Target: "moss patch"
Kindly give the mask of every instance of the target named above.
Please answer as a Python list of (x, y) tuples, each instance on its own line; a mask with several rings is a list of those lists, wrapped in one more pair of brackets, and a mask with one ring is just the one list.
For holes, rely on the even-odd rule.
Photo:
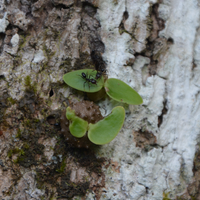
[(66, 174), (68, 175), (62, 177), (61, 180), (61, 184), (58, 186), (57, 190), (59, 198), (57, 199), (62, 198), (68, 198), (70, 199), (74, 197), (75, 196), (79, 196), (80, 194), (80, 196), (85, 194), (89, 188), (89, 182), (80, 183), (76, 184), (70, 181), (70, 174)]
[(30, 76), (26, 76), (24, 80), (26, 88), (26, 91), (31, 92), (32, 90), (35, 94), (37, 90), (36, 89), (36, 84), (35, 83), (31, 84), (31, 80)]
[[(104, 177), (103, 173), (101, 169), (105, 159), (101, 158), (100, 159), (95, 157), (94, 153), (90, 150), (76, 148), (72, 148), (69, 144), (66, 143), (62, 135), (61, 136), (54, 148), (54, 157), (58, 162), (45, 167), (44, 165), (42, 169), (37, 169), (37, 187), (43, 189), (47, 189), (49, 184), (51, 184), (51, 187), (56, 187), (57, 194), (56, 199), (63, 198), (70, 199), (77, 195), (84, 196), (89, 189), (94, 189), (90, 187), (90, 177), (84, 177), (82, 181), (79, 181), (75, 183), (70, 180), (71, 169), (70, 166), (73, 163), (77, 163), (77, 166), (84, 167), (88, 174), (96, 173), (98, 177), (102, 179)], [(99, 192), (104, 185), (104, 180), (101, 186), (97, 186), (96, 192)], [(60, 157), (62, 158), (62, 161), (59, 161)]]
[(63, 173), (66, 166), (65, 160), (64, 158), (59, 169), (55, 170), (59, 173)]

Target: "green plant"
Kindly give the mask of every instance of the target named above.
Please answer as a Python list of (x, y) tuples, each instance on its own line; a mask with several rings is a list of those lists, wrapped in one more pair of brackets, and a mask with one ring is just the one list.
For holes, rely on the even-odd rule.
[(82, 73), (84, 73), (90, 77), (90, 78), (95, 77), (96, 73), (96, 71), (91, 69), (85, 69), (81, 70), (78, 70), (70, 72), (64, 75), (63, 78), (64, 82), (70, 86), (78, 90), (85, 91), (83, 92), (88, 92), (90, 93), (99, 91), (102, 87), (103, 87), (104, 83), (103, 77), (100, 78), (97, 82), (97, 84), (93, 84), (86, 82), (86, 80), (82, 77)]
[(119, 106), (118, 106), (114, 108), (113, 109), (110, 115), (109, 115), (95, 124), (89, 124), (88, 132), (88, 136), (89, 140), (95, 144), (100, 145), (102, 145), (108, 143), (114, 139), (115, 138), (122, 127), (125, 117), (125, 111), (123, 107)]
[(74, 136), (78, 138), (83, 137), (85, 134), (87, 130), (88, 124), (88, 122), (80, 118), (75, 115), (75, 111), (73, 110), (69, 107), (67, 109), (66, 115), (67, 119), (71, 121), (70, 125), (69, 126), (70, 133)]
[(117, 101), (127, 103), (127, 104), (138, 105), (143, 103), (143, 101), (140, 95), (133, 89), (128, 85), (122, 81), (118, 79), (113, 78), (107, 79), (104, 84), (104, 82), (103, 75), (102, 77), (98, 79), (96, 84), (93, 84), (88, 82), (82, 77), (82, 73), (84, 73), (89, 77), (95, 79), (96, 74), (97, 72), (96, 70), (88, 69), (82, 69), (84, 70), (79, 70), (71, 72), (68, 73), (63, 76), (63, 81), (64, 79), (65, 83), (74, 88), (85, 92), (92, 93), (96, 92), (100, 90), (104, 87), (107, 94), (109, 96), (113, 99)]
[[(63, 76), (63, 80), (70, 86), (76, 89), (89, 93), (94, 93), (100, 91), (104, 87), (106, 92), (108, 96), (117, 101), (129, 104), (138, 105), (144, 102), (143, 101), (140, 95), (128, 85), (122, 81), (114, 78), (107, 79), (105, 82), (103, 76), (96, 78), (97, 71), (90, 69), (82, 69), (84, 70), (79, 70), (67, 73)], [(68, 107), (66, 111), (66, 116), (70, 123), (69, 128), (70, 132), (74, 137), (81, 138), (87, 134), (89, 140), (93, 143), (99, 145), (107, 144), (115, 138), (122, 127), (125, 117), (125, 112), (124, 107), (118, 106), (112, 109), (111, 114), (94, 124), (89, 123), (77, 116), (76, 117), (75, 111)]]
[(114, 78), (110, 78), (109, 80), (108, 78), (104, 85), (106, 92), (110, 97), (117, 101), (127, 103), (127, 104), (138, 105), (142, 103), (143, 103), (143, 101), (140, 95), (128, 85), (122, 81)]
[(59, 173), (63, 173), (66, 166), (66, 165), (64, 158), (61, 164), (60, 169), (55, 170)]
[(169, 193), (168, 191), (168, 193), (163, 192), (163, 200), (172, 200), (168, 197)]
[(88, 123), (88, 122), (80, 118), (75, 115), (75, 111), (73, 110), (69, 107), (67, 109), (66, 116), (70, 121), (69, 130), (70, 128), (70, 133), (75, 137), (79, 138), (83, 137), (86, 133), (88, 130), (88, 139), (93, 143), (99, 145), (107, 144), (115, 138), (120, 130), (123, 124), (125, 116), (125, 111), (123, 107), (119, 106), (118, 106), (114, 108), (113, 109), (110, 115), (99, 121), (95, 124)]
[(17, 131), (16, 138), (21, 138), (21, 130), (19, 128)]

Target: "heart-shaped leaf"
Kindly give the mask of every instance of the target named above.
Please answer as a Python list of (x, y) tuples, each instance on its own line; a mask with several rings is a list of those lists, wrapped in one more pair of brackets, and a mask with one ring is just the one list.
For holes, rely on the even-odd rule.
[(115, 138), (122, 127), (125, 117), (125, 111), (123, 107), (119, 106), (117, 106), (112, 110), (111, 114), (106, 117), (95, 124), (89, 124), (88, 132), (88, 136), (89, 140), (95, 144), (100, 145), (106, 144), (113, 140)]

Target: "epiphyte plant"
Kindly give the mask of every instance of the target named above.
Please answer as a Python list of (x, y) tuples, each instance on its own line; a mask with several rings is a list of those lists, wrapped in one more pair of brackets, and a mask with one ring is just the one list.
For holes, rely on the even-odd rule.
[[(100, 91), (104, 87), (106, 92), (108, 96), (117, 101), (125, 103), (135, 105), (140, 105), (143, 101), (140, 95), (128, 85), (122, 81), (114, 78), (107, 79), (104, 83), (103, 73), (104, 74), (106, 70), (102, 68), (98, 61), (94, 67), (98, 70), (87, 69), (79, 70), (67, 73), (63, 77), (64, 81), (70, 86), (74, 88), (88, 93), (92, 93)], [(76, 116), (74, 111), (69, 107), (67, 109), (66, 116), (70, 123), (69, 128), (70, 132), (74, 137), (78, 138), (82, 138), (87, 136), (89, 140), (93, 143), (98, 145), (102, 145), (108, 143), (114, 139), (120, 130), (123, 124), (125, 116), (125, 111), (123, 107), (117, 105), (112, 111), (110, 115), (101, 120), (94, 124), (88, 122)]]
[[(138, 105), (143, 103), (143, 101), (140, 95), (133, 89), (128, 85), (122, 81), (118, 79), (113, 78), (107, 79), (104, 83), (104, 79), (101, 73), (101, 72), (96, 71), (91, 69), (84, 69), (82, 70), (78, 70), (70, 72), (64, 75), (63, 78), (64, 82), (75, 89), (90, 93), (97, 92), (102, 89), (103, 86), (108, 96), (117, 101), (125, 103), (134, 105)], [(91, 83), (91, 78), (89, 81), (87, 79), (86, 74), (89, 74), (89, 78), (90, 77), (96, 77), (96, 79), (96, 80), (92, 79), (97, 82), (95, 83), (97, 84)], [(97, 79), (97, 75), (99, 72), (99, 78)], [(86, 77), (83, 77), (83, 73), (84, 75)], [(88, 84), (84, 83), (88, 82)]]
[(109, 96), (113, 99), (120, 102), (124, 102), (128, 104), (137, 105), (141, 104), (143, 101), (140, 95), (128, 85), (122, 81), (118, 79), (112, 78), (108, 79), (107, 79), (104, 85), (106, 92), (108, 95)]
[(87, 130), (88, 126), (88, 122), (75, 115), (75, 111), (73, 110), (69, 107), (67, 109), (66, 115), (67, 119), (71, 121), (70, 125), (69, 126), (70, 133), (74, 136), (78, 138), (80, 138), (84, 136)]
[[(90, 77), (96, 77), (96, 71), (91, 69), (85, 69), (83, 70), (79, 70), (73, 71), (68, 73), (63, 76), (63, 79), (65, 82), (66, 83), (73, 88), (77, 89), (78, 90), (91, 93), (96, 92), (102, 89), (102, 88), (104, 84), (104, 80), (102, 75), (97, 82), (95, 79), (96, 83), (97, 84), (92, 83)], [(89, 74), (89, 78), (87, 76), (87, 74)], [(87, 82), (89, 84), (84, 84)], [(90, 81), (87, 81), (88, 78)], [(95, 80), (92, 78), (93, 79), (92, 81)]]
[(87, 134), (89, 140), (93, 143), (97, 145), (103, 145), (108, 143), (114, 139), (115, 138), (122, 127), (125, 117), (125, 111), (123, 107), (119, 106), (118, 106), (114, 108), (113, 109), (111, 113), (111, 114), (94, 124), (88, 122), (80, 118), (75, 115), (75, 111), (73, 110), (69, 107), (66, 109), (66, 116), (69, 121), (70, 121), (69, 130), (70, 128), (70, 133), (75, 137), (80, 138), (86, 135)]

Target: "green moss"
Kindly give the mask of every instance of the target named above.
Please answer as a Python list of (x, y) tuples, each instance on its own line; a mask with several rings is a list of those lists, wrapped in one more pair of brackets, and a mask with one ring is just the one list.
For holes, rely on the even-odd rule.
[(15, 101), (14, 99), (10, 97), (6, 99), (13, 105), (16, 103), (16, 99)]
[(19, 154), (20, 156), (25, 154), (25, 153), (22, 148)]
[(89, 178), (91, 177), (87, 176), (83, 178), (85, 179), (84, 180), (87, 182), (89, 182)]
[(65, 159), (62, 160), (64, 161), (62, 161), (60, 169), (55, 170), (59, 173), (63, 173), (66, 166)]
[(31, 127), (31, 120), (29, 119), (25, 119), (23, 123), (24, 126), (27, 127)]
[(24, 149), (22, 149), (17, 148), (13, 150), (13, 153), (18, 153), (20, 156), (25, 154), (26, 153), (22, 150)]
[(26, 37), (28, 36), (22, 35), (20, 33), (19, 45), (19, 49), (21, 49), (25, 46), (26, 42)]
[(10, 149), (8, 152), (8, 154), (7, 154), (9, 158), (11, 158), (13, 154), (19, 154), (19, 156), (23, 155), (26, 153), (22, 150), (24, 149), (15, 148), (14, 149)]
[(170, 200), (172, 199), (168, 198), (169, 192), (168, 193), (164, 193), (163, 191), (163, 200)]
[(31, 84), (31, 80), (30, 76), (26, 76), (24, 80), (26, 88), (26, 91), (33, 91), (35, 94), (37, 90), (36, 88), (36, 84)]
[(20, 138), (21, 136), (21, 130), (19, 128), (17, 131), (16, 137), (15, 135), (16, 138)]
[(24, 161), (24, 157), (18, 156), (17, 159), (13, 160), (14, 163), (19, 163)]
[(50, 148), (51, 150), (55, 150), (54, 149), (51, 145)]
[(26, 126), (30, 126), (30, 120), (28, 119), (25, 124)]
[(41, 113), (46, 119), (47, 115), (47, 110), (48, 112), (47, 108), (43, 108), (41, 111)]
[(34, 122), (37, 123), (41, 120), (38, 119), (34, 119)]
[[(44, 56), (48, 59), (46, 60), (49, 60), (54, 56), (56, 52), (52, 52), (51, 49), (47, 48), (47, 47), (44, 43), (43, 47), (43, 51), (46, 53), (43, 53), (47, 56)], [(44, 69), (48, 67), (48, 66), (47, 62), (45, 65), (44, 63), (44, 67), (43, 65)]]
[[(76, 184), (70, 181), (70, 175), (65, 175), (67, 176), (62, 176), (61, 179), (61, 184), (59, 185), (59, 189), (57, 190), (58, 196), (62, 196), (62, 197), (67, 199), (71, 199), (75, 196), (77, 196), (81, 195), (81, 196), (86, 194), (89, 188), (89, 182), (82, 183), (78, 183)], [(70, 191), (71, 192), (66, 192), (66, 191)]]
[(11, 158), (13, 153), (12, 149), (10, 149), (7, 154), (9, 158)]
[(31, 86), (31, 80), (30, 76), (26, 76), (24, 80), (25, 81), (25, 85), (29, 87)]
[(47, 100), (47, 104), (50, 108), (52, 104), (52, 100), (50, 99)]
[(30, 148), (29, 144), (25, 143), (24, 142), (23, 148), (28, 149)]
[(22, 64), (22, 55), (18, 55), (14, 57), (13, 62), (13, 66), (18, 66)]
[(44, 43), (43, 48), (43, 49), (48, 55), (51, 51), (51, 50), (47, 48), (47, 47)]

